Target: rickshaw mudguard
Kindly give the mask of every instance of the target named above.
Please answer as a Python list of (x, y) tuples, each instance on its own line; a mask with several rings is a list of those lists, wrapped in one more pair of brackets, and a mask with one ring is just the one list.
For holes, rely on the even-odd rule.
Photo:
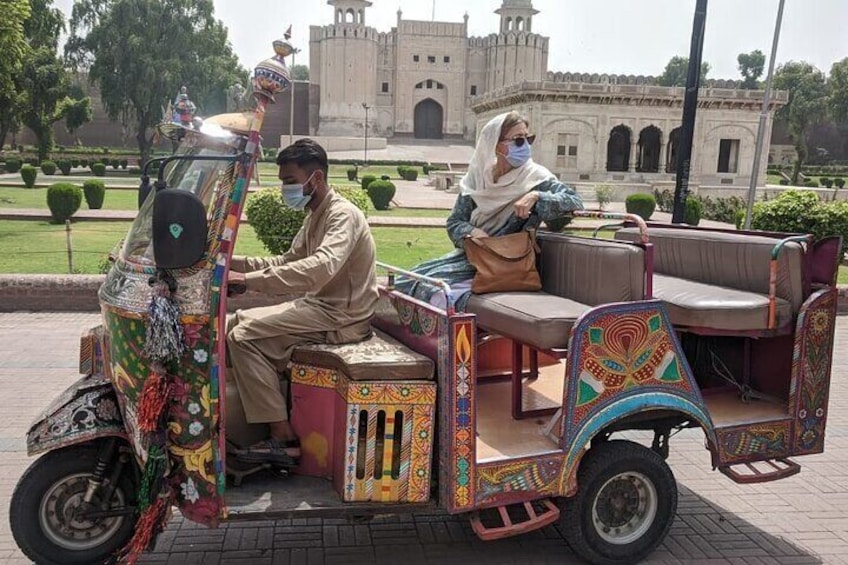
[(104, 437), (112, 437), (127, 438), (123, 420), (120, 413), (114, 389), (110, 380), (104, 374), (93, 374), (81, 378), (69, 387), (51, 403), (49, 407), (34, 421), (27, 434), (27, 451), (30, 456)]
[(566, 455), (564, 470), (568, 475), (564, 496), (576, 490), (576, 470), (588, 444), (595, 436), (616, 422), (633, 415), (653, 411), (678, 413), (694, 421), (704, 430), (710, 445), (715, 445), (714, 426), (662, 301), (650, 300), (606, 305), (592, 309), (577, 321), (570, 336), (566, 386), (564, 390), (561, 446)]

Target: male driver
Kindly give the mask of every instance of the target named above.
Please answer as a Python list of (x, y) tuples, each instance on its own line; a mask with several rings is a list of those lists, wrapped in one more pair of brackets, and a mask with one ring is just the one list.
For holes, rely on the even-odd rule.
[(248, 422), (269, 424), (270, 438), (239, 453), (239, 459), (252, 462), (269, 462), (285, 466), (293, 466), (300, 455), (299, 443), (287, 419), (287, 407), (276, 368), (287, 364), (296, 345), (308, 343), (345, 343), (363, 340), (370, 335), (370, 322), (378, 297), (375, 269), (375, 245), (366, 219), (360, 210), (332, 190), (327, 184), (328, 166), (327, 155), (322, 147), (310, 139), (302, 139), (281, 151), (277, 157), (284, 201), (293, 209), (308, 209), (303, 226), (293, 240), (291, 249), (282, 255), (268, 258), (234, 257), (228, 282), (230, 294), (249, 290), (279, 295), (306, 293), (303, 297), (273, 306), (237, 311), (226, 336), (233, 371)]

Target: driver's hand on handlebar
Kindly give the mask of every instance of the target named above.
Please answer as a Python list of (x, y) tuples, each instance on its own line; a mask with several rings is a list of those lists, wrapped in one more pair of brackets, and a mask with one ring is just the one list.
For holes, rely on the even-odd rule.
[(244, 273), (239, 273), (231, 271), (228, 273), (227, 290), (227, 296), (232, 296), (240, 294), (244, 294), (247, 290), (245, 277)]

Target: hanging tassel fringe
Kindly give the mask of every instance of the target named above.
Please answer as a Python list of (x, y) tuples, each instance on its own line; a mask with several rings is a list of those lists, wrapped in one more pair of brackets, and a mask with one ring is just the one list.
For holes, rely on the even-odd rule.
[(138, 509), (140, 513), (146, 510), (149, 506), (153, 504), (161, 492), (165, 490), (165, 476), (167, 472), (167, 455), (162, 447), (157, 446), (150, 447), (148, 452), (148, 456), (139, 486)]
[(161, 420), (168, 397), (170, 389), (168, 377), (163, 368), (159, 367), (154, 363), (153, 371), (148, 375), (138, 400), (137, 417), (139, 430), (152, 434), (160, 428)]
[(150, 550), (167, 523), (174, 495), (166, 480), (168, 472), (168, 456), (165, 424), (163, 417), (167, 403), (172, 392), (166, 364), (179, 361), (186, 348), (184, 331), (180, 319), (179, 304), (172, 298), (177, 288), (176, 282), (167, 271), (159, 270), (150, 282), (154, 294), (149, 307), (145, 342), (143, 353), (150, 365), (151, 372), (145, 382), (137, 403), (138, 428), (147, 434), (149, 449), (139, 490), (138, 508), (139, 516), (133, 537), (118, 555), (119, 561), (134, 565), (143, 552)]
[(169, 516), (171, 503), (170, 496), (161, 496), (151, 505), (142, 512), (137, 523), (133, 537), (128, 544), (121, 552), (118, 558), (118, 562), (134, 565), (140, 557), (143, 552), (150, 550), (159, 534), (163, 531)]
[(178, 360), (185, 350), (185, 338), (183, 328), (180, 321), (180, 311), (178, 303), (172, 299), (172, 294), (176, 288), (176, 284), (170, 275), (161, 270), (151, 282), (153, 289), (153, 296), (148, 311), (149, 316), (146, 331), (146, 338), (143, 353), (148, 360), (164, 363)]

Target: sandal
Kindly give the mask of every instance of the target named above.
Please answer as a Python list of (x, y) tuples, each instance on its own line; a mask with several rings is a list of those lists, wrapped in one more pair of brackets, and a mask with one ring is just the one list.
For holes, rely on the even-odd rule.
[(300, 449), (300, 443), (298, 439), (290, 440), (277, 440), (273, 438), (269, 438), (248, 448), (236, 450), (234, 454), (238, 460), (248, 463), (267, 463), (283, 467), (296, 467), (300, 458), (289, 455), (286, 451), (288, 449)]

